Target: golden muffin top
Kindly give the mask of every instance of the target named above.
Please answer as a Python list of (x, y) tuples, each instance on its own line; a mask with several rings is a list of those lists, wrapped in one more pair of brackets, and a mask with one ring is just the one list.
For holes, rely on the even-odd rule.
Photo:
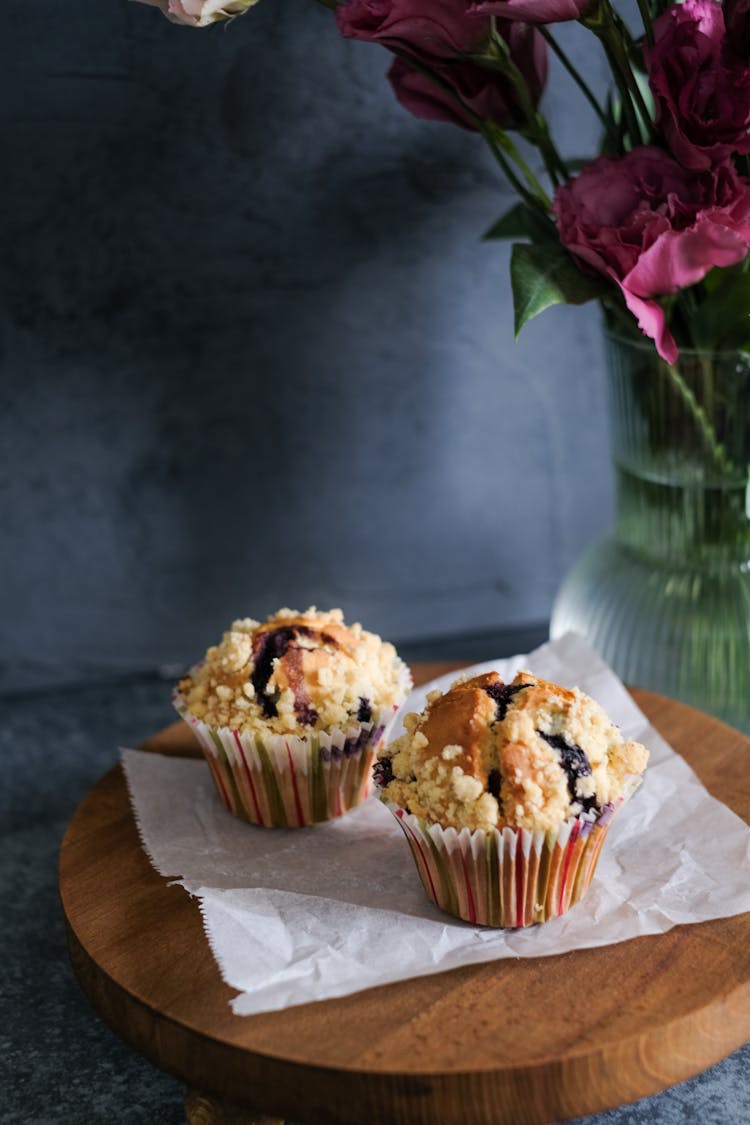
[(285, 607), (261, 623), (249, 618), (235, 620), (218, 645), (208, 648), (204, 661), (179, 682), (178, 690), (189, 713), (212, 726), (279, 734), (304, 734), (312, 730), (344, 729), (353, 722), (370, 723), (382, 709), (392, 710), (402, 701), (409, 684), (408, 670), (398, 658), (394, 647), (356, 623), (347, 627), (340, 608), (321, 613), (312, 607), (302, 613)]
[(446, 693), (431, 692), (423, 714), (408, 713), (403, 722), (407, 732), (380, 753), (374, 772), (383, 798), (429, 822), (459, 829), (525, 828), (552, 831), (570, 817), (581, 816), (594, 821), (605, 807), (628, 793), (648, 762), (649, 751), (639, 743), (625, 740), (601, 707), (578, 688), (570, 690), (521, 671), (509, 685), (494, 672), (456, 681)]

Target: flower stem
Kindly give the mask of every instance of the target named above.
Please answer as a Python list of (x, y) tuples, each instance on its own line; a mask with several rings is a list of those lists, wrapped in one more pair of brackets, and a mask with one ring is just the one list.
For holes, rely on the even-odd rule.
[[(537, 207), (541, 207), (546, 212), (551, 211), (551, 200), (507, 133), (491, 122), (481, 121), (480, 131), (494, 155), (513, 185), (526, 201)], [(515, 173), (509, 169), (506, 154), (513, 160), (526, 181), (526, 186), (520, 183)]]
[(631, 145), (638, 145), (643, 139), (636, 111), (633, 104), (626, 74), (623, 71), (616, 44), (612, 44), (608, 39), (602, 39), (603, 45), (606, 54), (619, 91), (622, 109), (627, 125), (627, 131), (631, 141)]
[(646, 39), (649, 46), (653, 46), (654, 42), (654, 37), (652, 21), (648, 0), (637, 0), (638, 7), (642, 18)]
[[(732, 476), (737, 474), (738, 466), (728, 455), (724, 445), (717, 436), (716, 431), (710, 420), (711, 397), (707, 399), (707, 408), (701, 405), (693, 391), (679, 370), (678, 363), (670, 364), (662, 359), (658, 359), (658, 370), (663, 372), (691, 416), (716, 466), (723, 475)], [(605, 330), (614, 331), (615, 335), (621, 332), (624, 339), (632, 341), (637, 338), (633, 330), (634, 321), (619, 302), (607, 300), (601, 302), (604, 313)], [(701, 366), (710, 371), (711, 354), (706, 353)], [(708, 377), (704, 384), (710, 389), (713, 382)]]
[(552, 184), (556, 187), (561, 179), (568, 180), (568, 170), (554, 144), (545, 119), (538, 112), (531, 96), (526, 78), (513, 60), (508, 43), (498, 30), (495, 16), (491, 18), (491, 32), (489, 53), (477, 59), (479, 64), (496, 70), (507, 78), (513, 88), (518, 99), (519, 107), (525, 121), (524, 135), (539, 150)]
[(695, 394), (685, 381), (677, 366), (664, 362), (663, 367), (682, 401), (686, 405), (702, 436), (705, 444), (718, 468), (725, 476), (730, 476), (737, 472), (737, 465), (728, 457), (723, 445), (717, 438), (713, 428), (705, 411), (696, 398)]
[[(631, 65), (629, 50), (634, 48), (635, 44), (626, 25), (618, 13), (612, 10), (612, 20), (615, 33), (613, 39), (622, 70), (635, 104), (636, 109), (641, 118), (641, 123), (646, 133), (645, 139), (647, 143), (654, 139), (654, 129), (651, 115), (643, 97), (638, 81)], [(638, 0), (640, 8), (641, 3), (647, 4), (647, 0)]]
[(564, 67), (576, 83), (596, 114), (608, 135), (612, 136), (612, 125), (590, 88), (567, 55), (554, 38), (546, 25), (537, 25), (538, 30), (547, 42), (550, 48), (556, 55)]
[[(495, 124), (482, 118), (469, 106), (462, 99), (451, 85), (428, 67), (405, 52), (394, 52), (410, 66), (423, 75), (448, 94), (481, 134), (504, 174), (514, 189), (528, 205), (535, 209), (540, 209), (547, 215), (551, 209), (551, 200), (507, 133)], [(510, 160), (516, 165), (521, 178), (513, 167)]]
[(627, 126), (627, 132), (632, 146), (649, 142), (653, 136), (653, 124), (631, 65), (626, 44), (632, 45), (632, 40), (626, 27), (608, 0), (601, 0), (587, 17), (582, 18), (581, 22), (596, 35), (602, 44), (619, 91), (623, 113)]

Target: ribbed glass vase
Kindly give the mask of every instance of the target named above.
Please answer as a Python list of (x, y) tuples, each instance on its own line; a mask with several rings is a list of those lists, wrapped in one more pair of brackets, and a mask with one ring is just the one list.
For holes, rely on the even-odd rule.
[(605, 333), (613, 461), (616, 481), (617, 519), (613, 532), (589, 547), (566, 578), (554, 604), (551, 627), (553, 638), (571, 629), (584, 634), (624, 681), (697, 705), (750, 734), (750, 489), (747, 482), (750, 459), (750, 356), (736, 352), (709, 353), (682, 351), (674, 367), (664, 363), (650, 344)]

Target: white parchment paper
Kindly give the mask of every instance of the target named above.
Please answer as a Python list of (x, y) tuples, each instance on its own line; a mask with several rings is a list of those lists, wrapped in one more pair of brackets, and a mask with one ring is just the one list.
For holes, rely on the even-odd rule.
[[(337, 821), (302, 829), (269, 829), (247, 825), (225, 811), (216, 794), (205, 763), (124, 749), (123, 763), (142, 842), (157, 872), (173, 878), (199, 900), (207, 937), (225, 981), (239, 992), (231, 1003), (235, 1014), (246, 1015), (348, 994), (364, 988), (498, 958), (545, 956), (619, 941), (750, 910), (750, 827), (707, 792), (690, 768), (653, 729), (615, 675), (579, 636), (569, 635), (530, 654), (475, 666), (472, 672), (496, 669), (505, 680), (522, 668), (566, 686), (579, 686), (601, 703), (626, 736), (641, 740), (652, 752), (644, 782), (610, 829), (595, 877), (584, 899), (562, 917), (526, 930), (488, 930), (451, 918), (426, 900), (405, 839), (390, 812), (375, 799)], [(421, 709), (428, 689), (450, 686), (455, 674), (416, 690), (394, 720), (393, 737), (398, 732), (402, 711)]]

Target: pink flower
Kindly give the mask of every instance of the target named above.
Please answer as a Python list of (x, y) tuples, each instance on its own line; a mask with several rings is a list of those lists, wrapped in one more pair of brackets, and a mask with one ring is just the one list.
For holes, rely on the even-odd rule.
[(654, 340), (659, 353), (667, 362), (674, 363), (679, 351), (667, 326), (664, 310), (654, 298), (673, 293), (702, 279), (711, 267), (732, 265), (744, 259), (750, 245), (750, 184), (739, 176), (730, 162), (700, 173), (688, 172), (671, 157), (656, 147), (637, 147), (622, 157), (601, 157), (584, 168), (580, 175), (555, 191), (554, 211), (562, 244), (590, 267), (612, 279), (619, 286), (629, 310), (635, 315), (643, 332)]
[(599, 0), (480, 0), (470, 5), (470, 10), (487, 15), (495, 15), (507, 20), (511, 20), (542, 24), (579, 20), (588, 14), (597, 4)]
[(336, 8), (335, 18), (341, 34), (345, 37), (377, 42), (395, 51), (407, 51), (416, 57), (437, 58), (451, 58), (463, 52), (470, 52), (489, 35), (489, 21), (468, 13), (465, 0), (349, 0)]
[(670, 148), (679, 161), (688, 168), (702, 170), (722, 161), (733, 152), (750, 153), (750, 69), (728, 49), (722, 7), (713, 0), (687, 0), (668, 9), (654, 24), (655, 44), (644, 49), (650, 85), (657, 102), (659, 124)]
[(218, 21), (242, 14), (258, 0), (136, 0), (142, 3), (157, 7), (173, 22), (195, 27), (204, 27)]
[[(344, 37), (380, 43), (398, 55), (388, 74), (397, 98), (415, 116), (450, 122), (475, 129), (472, 114), (505, 127), (520, 124), (521, 114), (516, 93), (508, 79), (491, 67), (482, 65), (467, 56), (482, 54), (487, 48), (491, 25), (490, 18), (468, 13), (465, 0), (380, 0), (350, 0), (336, 8), (336, 22)], [(512, 58), (526, 81), (532, 101), (535, 105), (541, 96), (547, 76), (547, 49), (541, 35), (530, 26), (500, 23), (497, 30), (507, 41)], [(438, 77), (439, 83), (408, 62), (410, 58)], [(463, 111), (460, 101), (468, 107), (469, 112)]]

